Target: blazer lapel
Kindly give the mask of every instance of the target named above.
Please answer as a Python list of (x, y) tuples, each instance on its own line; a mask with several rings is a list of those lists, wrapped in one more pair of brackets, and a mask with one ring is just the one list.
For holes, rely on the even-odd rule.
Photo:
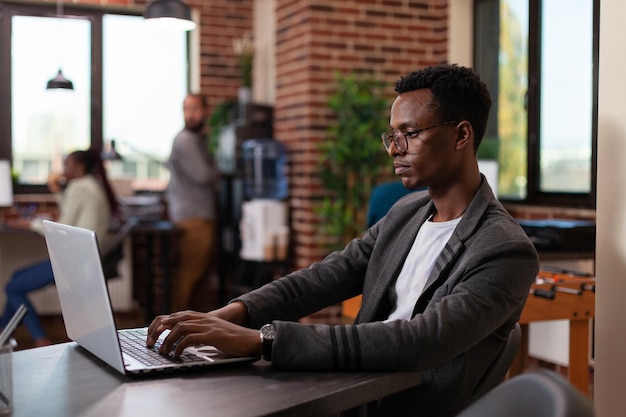
[(457, 257), (462, 253), (464, 246), (458, 235), (455, 231), (444, 247), (436, 262), (422, 291), (414, 307), (411, 317), (424, 311), (437, 288), (439, 288), (448, 277), (448, 268), (452, 266)]

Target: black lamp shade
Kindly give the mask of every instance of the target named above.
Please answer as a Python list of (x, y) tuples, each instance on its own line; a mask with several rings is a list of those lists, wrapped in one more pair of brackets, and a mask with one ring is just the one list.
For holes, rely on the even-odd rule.
[(66, 79), (63, 75), (60, 68), (56, 77), (51, 79), (47, 82), (47, 89), (67, 89), (72, 90), (74, 89), (73, 84), (70, 80)]
[(174, 23), (182, 29), (187, 30), (191, 30), (195, 28), (195, 24), (191, 17), (191, 11), (188, 5), (179, 0), (155, 0), (149, 3), (144, 14), (144, 19), (155, 20), (165, 20)]

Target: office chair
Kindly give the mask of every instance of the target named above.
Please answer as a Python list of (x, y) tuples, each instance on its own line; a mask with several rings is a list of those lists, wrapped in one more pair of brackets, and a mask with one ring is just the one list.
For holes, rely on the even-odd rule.
[(509, 369), (518, 350), (521, 342), (521, 328), (518, 322), (510, 332), (506, 342), (502, 350), (488, 369), (479, 382), (472, 395), (472, 402), (474, 402), (501, 383), (504, 379), (508, 370)]
[(404, 187), (399, 179), (388, 182), (379, 184), (374, 187), (371, 191), (369, 199), (367, 217), (367, 226), (368, 228), (372, 226), (382, 218), (396, 201), (415, 190), (410, 190)]
[(137, 219), (133, 218), (129, 218), (115, 233), (106, 243), (101, 250), (101, 256), (103, 271), (105, 278), (108, 279), (114, 278), (119, 276), (118, 269), (118, 263), (123, 257), (123, 244), (124, 240), (129, 234), (137, 223)]
[(522, 374), (511, 379), (494, 389), (460, 413), (457, 417), (549, 417), (594, 417), (593, 403), (561, 376), (552, 371), (543, 369)]

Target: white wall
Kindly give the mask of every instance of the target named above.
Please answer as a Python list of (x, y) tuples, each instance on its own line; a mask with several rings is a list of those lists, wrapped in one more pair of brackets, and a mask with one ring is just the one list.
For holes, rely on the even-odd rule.
[(253, 4), (254, 7), (253, 12), (254, 18), (253, 22), (255, 46), (255, 53), (253, 71), (253, 98), (255, 102), (273, 105), (275, 103), (276, 75), (275, 43), (276, 39), (275, 33), (276, 27), (276, 0), (255, 0)]
[(624, 73), (626, 66), (626, 30), (624, 23), (626, 4), (623, 0), (601, 0), (600, 30), (599, 95), (598, 125), (597, 215), (596, 273), (597, 283), (596, 299), (595, 368), (594, 400), (599, 417), (610, 417), (624, 415), (624, 403), (626, 392), (626, 324), (624, 318), (626, 314), (626, 192), (626, 102), (626, 85)]

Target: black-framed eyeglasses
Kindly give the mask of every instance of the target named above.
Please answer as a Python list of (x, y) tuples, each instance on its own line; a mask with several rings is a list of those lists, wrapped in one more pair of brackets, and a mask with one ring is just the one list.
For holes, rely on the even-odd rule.
[[(454, 121), (447, 121), (438, 124), (421, 129), (403, 132), (399, 130), (393, 130), (391, 133), (385, 132), (381, 134), (381, 139), (384, 146), (387, 151), (389, 151), (392, 143), (395, 145), (399, 152), (404, 153), (408, 150), (408, 139), (412, 139), (417, 137), (424, 131), (438, 127), (457, 124), (460, 122)], [(400, 140), (404, 138), (404, 141)]]

